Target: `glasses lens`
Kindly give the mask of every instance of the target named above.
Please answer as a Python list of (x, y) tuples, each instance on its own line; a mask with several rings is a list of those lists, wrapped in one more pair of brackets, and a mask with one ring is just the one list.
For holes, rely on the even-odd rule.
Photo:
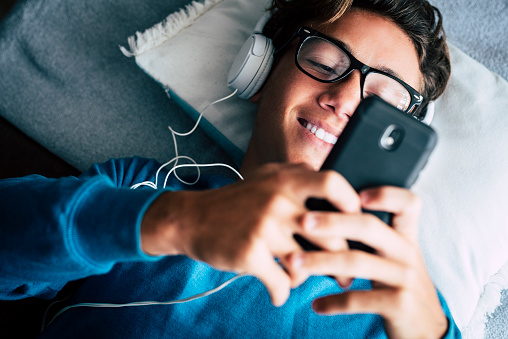
[(351, 64), (349, 57), (340, 49), (335, 45), (319, 37), (308, 37), (302, 44), (297, 56), (297, 62), (304, 71), (315, 78), (326, 81), (332, 81), (337, 79), (344, 74)]
[(392, 105), (405, 112), (408, 110), (411, 100), (410, 92), (400, 83), (391, 77), (376, 72), (372, 72), (367, 74), (364, 85), (363, 92), (363, 98), (373, 95), (376, 95)]

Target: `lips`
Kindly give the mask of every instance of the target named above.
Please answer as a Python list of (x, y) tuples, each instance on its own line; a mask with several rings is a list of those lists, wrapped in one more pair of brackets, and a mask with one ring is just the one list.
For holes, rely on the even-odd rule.
[(318, 138), (319, 139), (325, 142), (333, 145), (337, 142), (338, 138), (339, 137), (330, 132), (325, 130), (323, 128), (313, 124), (302, 118), (298, 118), (299, 123)]

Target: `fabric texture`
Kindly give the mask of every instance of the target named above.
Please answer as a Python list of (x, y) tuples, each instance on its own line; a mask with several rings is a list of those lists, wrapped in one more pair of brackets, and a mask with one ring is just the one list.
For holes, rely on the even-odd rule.
[(80, 279), (90, 275), (106, 273), (118, 262), (148, 260), (154, 259), (140, 251), (139, 229), (142, 216), (148, 206), (162, 191), (144, 190), (131, 190), (127, 187), (118, 189), (129, 180), (137, 179), (133, 167), (142, 175), (147, 175), (146, 161), (135, 159), (131, 161), (118, 162), (114, 168), (114, 175), (97, 175), (87, 180), (74, 178), (48, 179), (41, 176), (31, 176), (0, 180), (0, 204), (2, 208), (2, 244), (0, 248), (0, 286), (0, 300), (14, 300), (34, 296), (50, 299), (69, 281)]
[[(6, 216), (8, 223), (2, 223), (2, 233), (8, 229), (14, 234), (0, 239), (2, 251), (12, 239), (22, 239), (33, 246), (23, 246), (9, 262), (3, 262), (1, 267), (11, 268), (8, 272), (2, 271), (0, 286), (2, 291), (11, 288), (5, 277), (11, 277), (19, 281), (37, 281), (61, 283), (63, 279), (84, 275), (88, 276), (69, 300), (54, 306), (58, 309), (80, 303), (108, 303), (121, 304), (138, 301), (166, 301), (182, 299), (214, 288), (233, 277), (234, 273), (218, 271), (203, 263), (192, 260), (184, 256), (152, 257), (139, 253), (139, 222), (144, 212), (144, 206), (161, 191), (145, 187), (138, 190), (127, 189), (138, 182), (153, 181), (160, 164), (152, 160), (136, 158), (115, 160), (95, 166), (78, 178), (66, 178), (58, 180), (66, 187), (59, 190), (47, 188), (55, 186), (55, 181), (38, 177), (0, 180), (0, 208), (2, 216)], [(114, 308), (77, 307), (66, 311), (54, 319), (41, 334), (40, 338), (88, 338), (92, 337), (157, 338), (169, 336), (178, 338), (201, 337), (321, 337), (360, 338), (386, 338), (381, 317), (373, 314), (346, 315), (333, 317), (319, 316), (313, 312), (310, 303), (315, 297), (343, 291), (333, 279), (326, 277), (312, 277), (291, 292), (291, 296), (284, 306), (277, 308), (272, 306), (267, 291), (259, 281), (252, 277), (242, 277), (215, 294), (183, 304)], [(233, 181), (221, 176), (205, 176), (194, 186), (186, 186), (171, 176), (167, 190), (218, 188)], [(84, 252), (90, 257), (107, 257), (108, 269), (90, 270), (83, 264), (72, 275), (68, 274), (67, 258), (82, 257)], [(19, 214), (12, 206), (31, 199), (33, 194), (46, 194), (46, 199), (37, 199), (27, 212), (21, 228), (12, 226)], [(71, 246), (64, 246), (66, 251), (49, 251), (55, 237), (66, 238), (70, 228), (76, 230), (75, 242), (81, 244), (78, 252)], [(450, 325), (446, 338), (460, 338), (460, 334), (443, 299), (439, 296)], [(50, 261), (55, 275), (40, 277), (41, 267), (23, 267), (25, 262), (44, 264)], [(53, 206), (52, 210), (64, 211), (81, 210), (73, 219), (66, 213), (52, 213), (46, 218), (41, 218), (39, 209), (48, 210), (47, 206)], [(370, 290), (370, 282), (356, 279), (351, 290)], [(34, 237), (31, 232), (44, 230), (51, 224), (59, 224), (60, 230), (50, 230)], [(87, 219), (82, 221), (82, 227), (77, 226), (75, 219), (82, 219), (87, 215)], [(124, 238), (129, 238), (128, 246), (124, 246)], [(126, 237), (119, 235), (118, 230), (128, 234)], [(97, 239), (105, 239), (110, 241), (97, 243)], [(25, 295), (40, 294), (33, 290)], [(69, 180), (79, 185), (67, 185)], [(32, 188), (15, 190), (19, 186)], [(160, 176), (164, 177), (167, 171), (163, 171)], [(141, 195), (143, 199), (132, 198)]]
[(450, 41), (458, 48), (466, 53), (474, 59), (482, 63), (491, 71), (508, 80), (508, 65), (505, 60), (508, 60), (508, 36), (506, 33), (508, 29), (508, 2), (504, 0), (476, 1), (460, 0), (445, 0), (443, 1), (431, 1), (434, 5), (438, 7), (444, 18), (443, 24)]
[[(425, 206), (421, 221), (420, 241), (431, 276), (448, 300), (459, 327), (472, 338), (483, 337), (486, 318), (500, 303), (502, 290), (508, 288), (508, 253), (505, 248), (508, 238), (508, 221), (504, 212), (508, 207), (504, 194), (508, 187), (508, 178), (505, 173), (508, 165), (505, 149), (498, 145), (508, 145), (508, 136), (503, 129), (508, 123), (508, 116), (503, 112), (508, 104), (508, 82), (449, 43), (452, 65), (452, 76), (444, 95), (436, 101), (436, 113), (433, 125), (439, 136), (438, 146), (414, 187), (414, 191), (422, 197)], [(226, 85), (227, 74), (233, 59), (247, 37), (252, 31), (266, 5), (266, 1), (225, 0), (203, 9), (198, 17), (188, 15), (186, 25), (167, 34), (159, 26), (137, 35), (137, 40), (130, 38), (130, 55), (135, 55), (137, 64), (172, 94), (195, 119), (206, 104), (230, 93)], [(235, 159), (240, 159), (247, 146), (256, 105), (236, 97), (204, 112), (206, 130), (220, 145), (231, 143), (237, 148), (225, 147)], [(173, 18), (170, 14), (164, 25), (169, 27)], [(145, 45), (154, 36), (158, 44)], [(158, 38), (165, 35), (166, 40)]]

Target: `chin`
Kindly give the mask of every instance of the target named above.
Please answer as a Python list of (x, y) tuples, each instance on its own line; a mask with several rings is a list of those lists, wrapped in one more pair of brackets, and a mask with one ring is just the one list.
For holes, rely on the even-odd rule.
[(321, 167), (324, 162), (325, 159), (324, 158), (319, 160), (315, 160), (312, 162), (308, 164), (311, 165), (314, 170), (319, 171)]
[(292, 158), (294, 160), (290, 160), (287, 162), (292, 163), (304, 163), (310, 166), (315, 170), (318, 171), (321, 167), (326, 157), (326, 155), (316, 155), (316, 153), (305, 156), (300, 155)]

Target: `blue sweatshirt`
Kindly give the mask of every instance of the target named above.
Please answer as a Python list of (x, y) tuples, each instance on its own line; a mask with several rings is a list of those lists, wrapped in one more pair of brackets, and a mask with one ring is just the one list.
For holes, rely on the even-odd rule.
[[(133, 184), (154, 180), (159, 164), (154, 161), (140, 158), (132, 158), (109, 161), (93, 167), (78, 178), (47, 179), (38, 175), (0, 181), (0, 208), (2, 237), (0, 237), (0, 299), (11, 300), (33, 296), (50, 299), (69, 281), (86, 278), (71, 298), (55, 306), (53, 310), (80, 303), (110, 303), (121, 304), (149, 300), (162, 302), (186, 298), (214, 288), (233, 277), (234, 273), (218, 271), (206, 264), (182, 256), (152, 257), (141, 252), (139, 229), (142, 217), (148, 206), (163, 191), (149, 188), (129, 189)], [(382, 317), (372, 314), (321, 316), (311, 310), (311, 301), (319, 296), (342, 292), (341, 288), (329, 277), (312, 277), (293, 291), (285, 305), (279, 308), (272, 306), (266, 288), (255, 278), (246, 276), (236, 280), (222, 290), (209, 296), (182, 304), (110, 308), (81, 307), (69, 309), (57, 317), (42, 333), (41, 337), (69, 337), (76, 338), (105, 337), (140, 338), (183, 337), (326, 337), (353, 338), (385, 338)], [(202, 176), (200, 183), (189, 187), (170, 177), (166, 190), (180, 190), (217, 188), (232, 182), (229, 178), (217, 176)], [(438, 295), (450, 324), (446, 338), (460, 338), (460, 333), (443, 298)], [(370, 281), (356, 279), (350, 290), (370, 289)], [(163, 181), (166, 173), (160, 173), (159, 182)]]

